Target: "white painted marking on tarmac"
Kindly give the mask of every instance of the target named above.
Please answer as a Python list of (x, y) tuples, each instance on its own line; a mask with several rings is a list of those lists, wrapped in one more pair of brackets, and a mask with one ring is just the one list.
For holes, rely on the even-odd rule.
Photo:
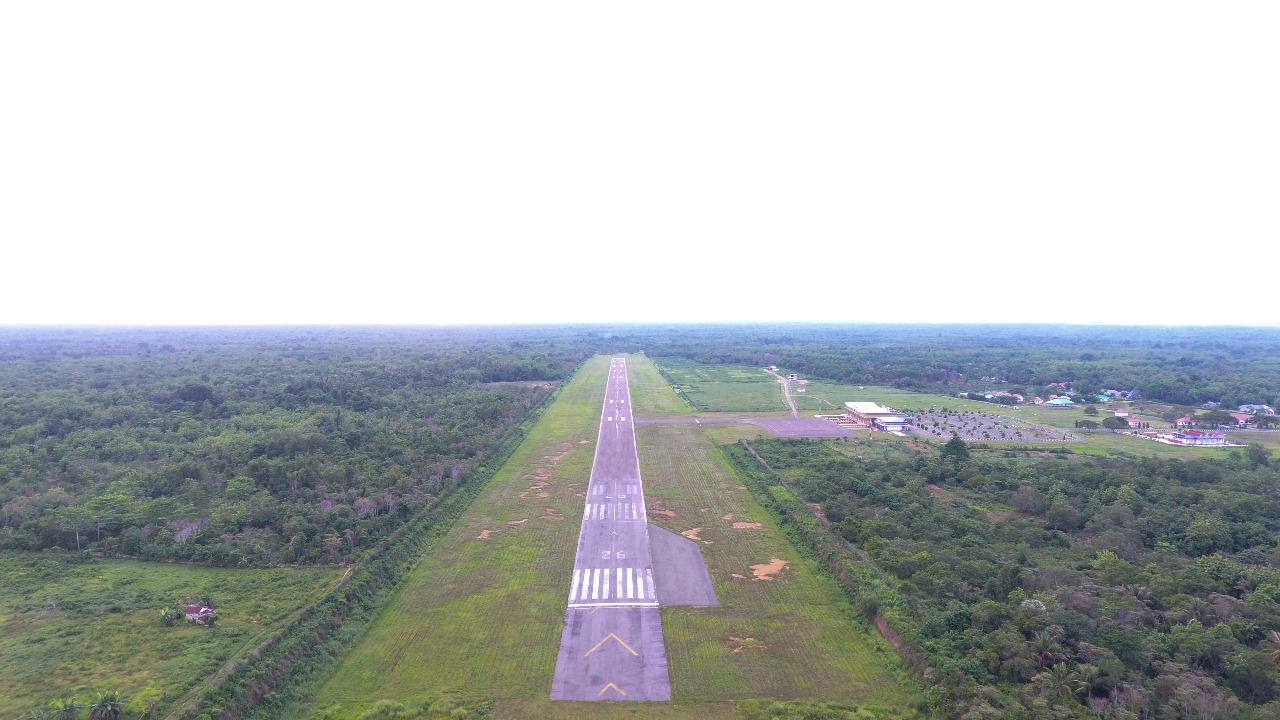
[(620, 568), (616, 574), (616, 587), (615, 598), (621, 598), (622, 594), (622, 573)]
[(593, 578), (592, 583), (591, 599), (595, 600), (599, 597), (600, 569), (594, 569), (592, 573)]
[(603, 583), (603, 590), (602, 599), (609, 600), (610, 580), (610, 569), (605, 569), (603, 573), (604, 578)]
[(648, 593), (647, 597), (651, 599), (655, 598), (655, 588), (652, 576), (652, 571), (650, 568), (646, 568), (645, 572), (648, 589)]
[[(626, 570), (626, 597), (631, 600), (634, 596), (633, 589), (633, 568), (628, 567)], [(576, 580), (576, 571), (575, 573), (575, 582)]]
[(636, 598), (644, 598), (644, 583), (643, 579), (637, 571), (636, 578)]
[(571, 586), (571, 590), (569, 596), (571, 602), (574, 598), (578, 588), (580, 580), (580, 570), (575, 569)]

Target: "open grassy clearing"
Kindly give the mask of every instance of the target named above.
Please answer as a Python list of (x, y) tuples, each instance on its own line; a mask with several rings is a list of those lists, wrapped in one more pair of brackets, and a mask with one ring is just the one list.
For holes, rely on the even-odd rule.
[[(717, 610), (671, 609), (663, 612), (675, 700), (670, 703), (553, 703), (549, 697), (586, 486), (592, 462), (608, 358), (591, 359), (565, 386), (520, 447), (454, 527), (419, 564), (309, 705), (294, 716), (353, 718), (382, 698), (405, 701), (426, 695), (450, 694), (465, 703), (491, 699), (498, 718), (558, 718), (580, 713), (599, 718), (740, 718), (736, 700), (759, 697), (845, 699), (904, 704), (907, 691), (884, 667), (897, 662), (891, 651), (857, 624), (807, 565), (795, 564), (775, 582), (747, 582), (750, 590), (727, 587), (721, 596), (735, 605)], [(643, 465), (657, 501), (681, 508), (737, 484), (698, 426), (657, 426), (640, 429), (641, 454), (675, 452), (682, 456)], [(675, 412), (684, 406), (644, 357), (631, 357), (631, 390), (636, 412)], [(777, 557), (796, 560), (771, 524), (759, 529), (737, 530), (757, 537), (743, 544), (754, 564)], [(733, 504), (714, 518), (732, 512), (762, 523), (767, 519), (745, 491), (734, 490)], [(713, 575), (739, 571), (748, 555), (733, 554), (712, 566)], [(770, 649), (755, 645), (762, 638), (777, 638)], [(734, 651), (730, 637), (742, 638), (740, 653)], [(662, 448), (645, 444), (662, 437)], [(717, 475), (701, 475), (705, 465)]]
[[(178, 697), (233, 658), (240, 656), (339, 580), (343, 569), (234, 569), (121, 560), (64, 560), (51, 553), (0, 553), (0, 710), (0, 717), (13, 717), (58, 698), (74, 696), (87, 703), (99, 691), (119, 690), (128, 696), (130, 713), (141, 713), (151, 701), (161, 705)], [(182, 622), (167, 628), (158, 621), (161, 611), (175, 609), (185, 597), (212, 596), (219, 611), (219, 625), (213, 629)]]
[(768, 412), (789, 411), (781, 386), (774, 377), (759, 368), (731, 365), (706, 365), (682, 358), (660, 358), (655, 360), (665, 371), (678, 390), (696, 409), (709, 412)]

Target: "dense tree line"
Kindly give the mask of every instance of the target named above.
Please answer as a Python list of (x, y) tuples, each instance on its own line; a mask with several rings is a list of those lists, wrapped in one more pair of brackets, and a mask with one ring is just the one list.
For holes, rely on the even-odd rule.
[(1049, 383), (1068, 382), (1079, 392), (1096, 392), (1102, 389), (1137, 390), (1142, 398), (1192, 407), (1211, 400), (1232, 407), (1247, 403), (1276, 405), (1280, 390), (1280, 328), (1172, 328), (1021, 325), (798, 325), (700, 326), (669, 328), (626, 327), (607, 332), (582, 328), (580, 336), (643, 349), (653, 357), (678, 356), (709, 363), (775, 365), (815, 377), (853, 384), (885, 384), (911, 389), (953, 392), (999, 389), (1043, 396)]
[[(868, 555), (905, 601), (914, 649), (925, 658), (935, 706), (953, 718), (1273, 718), (1280, 713), (1280, 554), (1276, 547), (1280, 505), (1274, 491), (1280, 477), (1265, 451), (1235, 452), (1226, 460), (992, 457), (953, 441), (938, 453), (879, 444), (873, 448), (818, 441), (761, 440), (751, 442), (752, 451), (806, 500), (818, 503), (831, 529)], [(756, 459), (735, 446), (726, 449), (744, 471), (757, 472)]]
[(63, 549), (224, 564), (339, 562), (351, 559), (404, 522), (416, 509), (451, 490), (495, 448), (587, 353), (582, 348), (518, 330), (213, 330), (7, 331), (0, 335), (0, 549)]

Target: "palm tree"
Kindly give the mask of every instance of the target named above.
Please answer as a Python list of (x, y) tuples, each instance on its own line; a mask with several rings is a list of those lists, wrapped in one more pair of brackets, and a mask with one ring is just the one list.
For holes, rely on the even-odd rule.
[(1035, 635), (1032, 645), (1033, 654), (1038, 664), (1042, 667), (1052, 667), (1066, 659), (1065, 655), (1061, 652), (1061, 648), (1050, 634), (1046, 632), (1040, 632)]
[(53, 720), (77, 720), (83, 707), (82, 705), (71, 698), (63, 698), (51, 703), (51, 708), (47, 716)]
[(125, 696), (117, 691), (111, 691), (107, 693), (99, 693), (96, 701), (89, 706), (89, 720), (120, 720), (122, 715), (125, 701)]
[(1076, 671), (1073, 675), (1072, 684), (1075, 694), (1087, 703), (1100, 680), (1100, 674), (1096, 666), (1091, 665), (1085, 664), (1077, 667)]

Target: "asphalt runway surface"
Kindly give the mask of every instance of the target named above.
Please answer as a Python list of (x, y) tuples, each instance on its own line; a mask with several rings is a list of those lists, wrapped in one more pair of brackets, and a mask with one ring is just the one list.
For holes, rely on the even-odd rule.
[(588, 486), (564, 626), (550, 698), (560, 700), (636, 700), (665, 701), (670, 699), (670, 684), (637, 454), (625, 360), (616, 358), (611, 361), (595, 457)]

